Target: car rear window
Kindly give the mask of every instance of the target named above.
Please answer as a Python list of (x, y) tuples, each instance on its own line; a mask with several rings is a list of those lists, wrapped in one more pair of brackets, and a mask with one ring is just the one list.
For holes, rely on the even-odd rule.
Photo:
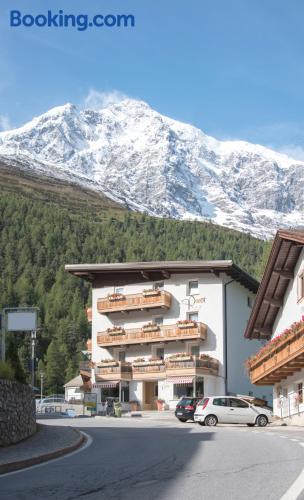
[(178, 405), (183, 406), (192, 405), (193, 403), (193, 399), (191, 398), (183, 398), (183, 399), (179, 401)]

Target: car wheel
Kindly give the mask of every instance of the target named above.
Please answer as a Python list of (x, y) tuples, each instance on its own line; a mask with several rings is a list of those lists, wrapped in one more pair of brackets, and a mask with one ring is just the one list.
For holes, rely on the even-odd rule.
[(264, 415), (259, 415), (256, 420), (256, 424), (260, 427), (265, 427), (268, 423), (268, 418)]
[(198, 425), (205, 426), (205, 422), (201, 421), (197, 422), (200, 424)]
[(183, 423), (187, 422), (187, 419), (179, 418), (178, 419), (179, 421)]
[(205, 419), (205, 425), (210, 426), (216, 426), (218, 422), (218, 420), (216, 416), (214, 415), (208, 415)]
[(253, 423), (247, 423), (247, 426), (249, 427), (253, 427), (256, 425)]

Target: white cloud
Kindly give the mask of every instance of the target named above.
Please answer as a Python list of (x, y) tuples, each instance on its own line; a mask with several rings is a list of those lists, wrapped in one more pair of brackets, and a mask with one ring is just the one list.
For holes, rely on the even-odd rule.
[(84, 107), (92, 109), (101, 109), (106, 107), (112, 104), (116, 104), (124, 100), (130, 98), (120, 91), (114, 90), (107, 92), (99, 92), (94, 89), (90, 89), (88, 94), (84, 100)]
[(9, 116), (4, 115), (0, 115), (0, 131), (5, 131), (9, 130), (13, 128), (8, 117)]

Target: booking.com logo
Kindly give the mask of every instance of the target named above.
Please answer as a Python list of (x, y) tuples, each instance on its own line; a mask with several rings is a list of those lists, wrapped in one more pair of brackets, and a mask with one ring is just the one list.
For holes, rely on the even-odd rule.
[(91, 17), (85, 14), (66, 14), (60, 9), (57, 14), (49, 10), (44, 14), (31, 15), (33, 14), (23, 14), (18, 10), (12, 10), (10, 13), (10, 26), (14, 27), (63, 28), (67, 28), (71, 27), (75, 28), (79, 31), (85, 31), (89, 28), (101, 28), (103, 27), (110, 28), (114, 27), (121, 28), (135, 27), (135, 17), (130, 14), (116, 14), (118, 15), (109, 14), (105, 15), (97, 14)]

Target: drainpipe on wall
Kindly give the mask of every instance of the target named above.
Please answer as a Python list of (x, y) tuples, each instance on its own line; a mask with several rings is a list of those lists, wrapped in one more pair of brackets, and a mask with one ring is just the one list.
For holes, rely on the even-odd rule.
[(224, 371), (225, 393), (226, 396), (228, 393), (228, 368), (227, 363), (228, 355), (227, 334), (228, 330), (227, 319), (227, 286), (233, 282), (235, 282), (235, 280), (233, 279), (223, 284), (225, 285), (223, 286), (224, 290), (224, 316), (223, 320), (224, 324), (224, 367), (225, 367)]

